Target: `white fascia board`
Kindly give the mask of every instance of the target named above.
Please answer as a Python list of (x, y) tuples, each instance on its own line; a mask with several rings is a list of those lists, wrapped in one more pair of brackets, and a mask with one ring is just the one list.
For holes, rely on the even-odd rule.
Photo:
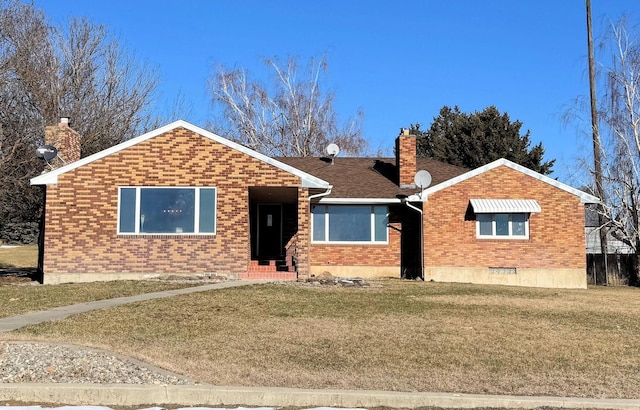
[(580, 198), (581, 203), (600, 203), (599, 198), (565, 184), (520, 165), (506, 159), (502, 158), (488, 164), (426, 189), (420, 193), (410, 196), (411, 200), (422, 201), (426, 201), (429, 195), (454, 185), (458, 183), (474, 177), (500, 166), (506, 166), (517, 171), (548, 184), (574, 195)]
[[(318, 188), (327, 189), (332, 186), (327, 182), (311, 175), (308, 177), (301, 177), (302, 181), (302, 188)], [(288, 172), (293, 173), (295, 172), (285, 170), (284, 168), (282, 169)], [(304, 172), (299, 170), (297, 172)], [(279, 163), (285, 165), (285, 164)], [(298, 170), (295, 168), (294, 169)]]
[(318, 199), (318, 203), (329, 204), (397, 204), (401, 203), (401, 200), (397, 198), (325, 198)]
[(421, 193), (419, 193), (411, 195), (405, 198), (405, 202), (427, 202), (428, 198), (425, 194), (425, 196), (423, 196), (424, 191)]
[(217, 142), (269, 164), (301, 178), (302, 187), (309, 188), (327, 188), (331, 185), (323, 180), (251, 149), (187, 122), (183, 120), (179, 120), (174, 122), (94, 154), (37, 177), (35, 177), (30, 180), (31, 185), (43, 185), (56, 184), (58, 180), (58, 176), (72, 170), (100, 159), (147, 140), (177, 128), (182, 127)]

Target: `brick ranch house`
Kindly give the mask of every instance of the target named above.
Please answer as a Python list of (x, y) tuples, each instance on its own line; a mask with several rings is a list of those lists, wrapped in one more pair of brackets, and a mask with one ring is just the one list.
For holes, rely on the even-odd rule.
[[(221, 275), (233, 278), (297, 279), (327, 271), (336, 276), (361, 277), (422, 277), (426, 280), (548, 287), (586, 288), (584, 204), (598, 202), (598, 198), (503, 159), (471, 171), (429, 159), (416, 158), (416, 137), (403, 133), (396, 140), (397, 158), (271, 158), (181, 120), (86, 157), (79, 159), (79, 136), (63, 120), (59, 125), (47, 128), (47, 143), (57, 145), (66, 164), (32, 179), (30, 184), (46, 186), (45, 207), (39, 265), (45, 283), (147, 278), (171, 275)], [(430, 172), (433, 183), (423, 189), (414, 185), (414, 174), (420, 169)]]

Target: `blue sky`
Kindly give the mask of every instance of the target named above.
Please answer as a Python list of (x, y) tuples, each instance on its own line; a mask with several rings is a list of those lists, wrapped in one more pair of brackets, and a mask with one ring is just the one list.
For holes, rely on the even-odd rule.
[[(179, 1), (121, 0), (99, 1), (75, 0), (34, 0), (56, 24), (71, 16), (85, 16), (98, 23), (105, 23), (135, 55), (158, 68), (162, 82), (160, 107), (170, 105), (181, 92), (192, 107), (191, 115), (183, 119), (202, 126), (213, 119), (206, 84), (216, 65), (244, 67), (251, 73), (263, 73), (262, 58), (296, 56), (305, 59), (327, 53), (329, 61), (328, 81), (324, 85), (336, 93), (335, 107), (342, 120), (352, 116), (361, 108), (365, 115), (363, 131), (372, 151), (390, 150), (400, 128), (419, 122), (426, 129), (443, 105), (457, 105), (465, 112), (480, 111), (491, 104), (523, 123), (522, 132), (530, 129), (533, 145), (541, 141), (546, 150), (545, 159), (556, 159), (553, 177), (577, 185), (584, 173), (578, 165), (590, 148), (590, 135), (563, 124), (562, 115), (577, 97), (588, 95), (585, 1), (581, 0), (405, 0), (386, 1), (330, 0), (315, 2), (296, 0), (189, 0)], [(640, 0), (592, 0), (594, 36), (598, 37), (609, 21), (625, 13), (635, 22), (640, 22)]]

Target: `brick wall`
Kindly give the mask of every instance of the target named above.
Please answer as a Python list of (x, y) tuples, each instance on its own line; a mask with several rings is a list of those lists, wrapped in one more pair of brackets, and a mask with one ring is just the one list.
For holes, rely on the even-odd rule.
[[(504, 166), (501, 166), (448, 188), (430, 195), (424, 206), (425, 266), (480, 267), (505, 267), (555, 269), (585, 269), (584, 206), (576, 196)], [(467, 214), (470, 198), (489, 198), (535, 199), (541, 206), (543, 212), (530, 214), (530, 240), (496, 240), (476, 239), (476, 224), (472, 211)], [(465, 214), (472, 216), (465, 220)]]
[[(299, 178), (249, 156), (182, 128), (178, 128), (61, 175), (57, 185), (47, 186), (46, 220), (44, 262), (45, 282), (47, 273), (165, 273), (169, 274), (216, 273), (236, 274), (246, 271), (250, 258), (249, 209), (248, 186), (279, 186), (300, 187)], [(213, 236), (177, 235), (137, 236), (117, 235), (118, 186), (217, 186), (217, 234)], [(304, 203), (306, 190), (299, 188), (299, 195)]]
[(403, 134), (397, 137), (396, 142), (396, 164), (398, 171), (399, 183), (400, 187), (415, 187), (414, 178), (417, 170), (416, 147), (416, 137), (413, 135), (409, 135), (407, 130), (403, 130)]
[(67, 118), (63, 118), (56, 126), (47, 126), (45, 129), (45, 143), (48, 145), (52, 145), (58, 149), (58, 157), (56, 160), (62, 159), (61, 164), (54, 164), (55, 166), (59, 166), (79, 160), (81, 156), (81, 137), (76, 131), (69, 127), (68, 120)]
[(346, 245), (336, 244), (311, 244), (309, 264), (312, 266), (325, 266), (329, 268), (332, 266), (388, 266), (397, 267), (399, 272), (400, 262), (400, 228), (401, 226), (399, 222), (391, 222), (389, 230), (389, 244)]
[(296, 251), (298, 276), (302, 278), (307, 278), (309, 275), (309, 258), (310, 252), (309, 248), (310, 240), (310, 209), (308, 189), (298, 188), (298, 226), (297, 247)]

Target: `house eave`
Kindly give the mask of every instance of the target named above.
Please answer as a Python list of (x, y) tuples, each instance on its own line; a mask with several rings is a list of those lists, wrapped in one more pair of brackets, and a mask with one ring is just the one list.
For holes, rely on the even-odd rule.
[(405, 198), (405, 202), (427, 202), (427, 196), (425, 196), (423, 191), (422, 193), (419, 193), (411, 195)]
[(301, 186), (304, 188), (316, 188), (327, 189), (332, 186), (325, 181), (314, 177), (314, 179), (310, 178), (302, 178)]
[(594, 196), (551, 178), (536, 172), (530, 169), (503, 158), (490, 163), (428, 188), (419, 193), (409, 197), (409, 201), (419, 201), (426, 202), (429, 195), (474, 177), (501, 166), (505, 166), (510, 168), (576, 196), (580, 199), (580, 202), (585, 204), (594, 203), (600, 203), (600, 199)]
[(58, 175), (56, 174), (52, 174), (53, 171), (49, 171), (38, 176), (30, 179), (30, 185), (53, 185), (57, 184), (58, 180)]
[(317, 203), (328, 204), (400, 204), (402, 201), (398, 198), (325, 198), (318, 199)]

